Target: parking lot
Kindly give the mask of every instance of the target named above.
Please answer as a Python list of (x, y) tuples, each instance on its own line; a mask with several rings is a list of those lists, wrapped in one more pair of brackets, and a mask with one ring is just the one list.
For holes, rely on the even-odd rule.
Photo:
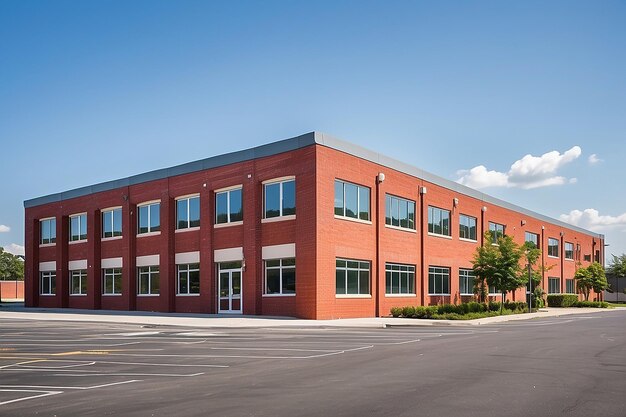
[(21, 320), (0, 323), (0, 416), (198, 415), (275, 416), (310, 415), (412, 415), (480, 416), (523, 415), (624, 416), (626, 408), (626, 338), (625, 311), (614, 311), (586, 316), (573, 316), (476, 327), (394, 327), (383, 329), (317, 328), (205, 329), (127, 324), (60, 322)]

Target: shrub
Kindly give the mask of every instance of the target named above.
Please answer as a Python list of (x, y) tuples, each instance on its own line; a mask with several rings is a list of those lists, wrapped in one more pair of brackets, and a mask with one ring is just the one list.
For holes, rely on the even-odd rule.
[(391, 310), (391, 315), (394, 317), (398, 317), (402, 315), (402, 310), (404, 310), (400, 307), (392, 307)]
[(475, 302), (471, 302), (466, 304), (466, 305), (468, 309), (468, 313), (472, 313), (483, 312), (487, 310), (487, 308), (486, 304), (482, 303)]
[(578, 300), (578, 296), (574, 294), (551, 294), (547, 296), (548, 306), (551, 307), (569, 307), (575, 304)]
[(410, 318), (411, 316), (412, 318), (415, 313), (415, 307), (411, 306), (407, 306), (402, 308), (402, 316), (405, 317)]
[(495, 312), (493, 311), (499, 311), (500, 309), (500, 302), (492, 302), (490, 303), (489, 304), (489, 311)]
[(606, 308), (610, 307), (608, 302), (601, 301), (603, 302), (597, 301), (577, 301), (571, 306), (576, 307), (599, 308)]

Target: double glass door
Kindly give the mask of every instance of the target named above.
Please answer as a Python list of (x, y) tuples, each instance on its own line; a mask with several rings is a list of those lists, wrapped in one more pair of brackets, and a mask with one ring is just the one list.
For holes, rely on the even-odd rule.
[(218, 286), (219, 284), (218, 292), (219, 296), (218, 305), (218, 313), (242, 313), (242, 299), (241, 295), (242, 273), (242, 269), (241, 262), (227, 262), (225, 263), (220, 263), (218, 267)]

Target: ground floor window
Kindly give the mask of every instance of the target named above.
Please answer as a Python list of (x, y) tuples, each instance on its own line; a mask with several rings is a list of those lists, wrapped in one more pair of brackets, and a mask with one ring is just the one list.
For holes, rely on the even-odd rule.
[(576, 294), (575, 284), (575, 280), (573, 279), (566, 279), (566, 293), (571, 294)]
[(56, 291), (56, 272), (51, 271), (47, 272), (40, 272), (40, 295), (55, 295)]
[(473, 269), (461, 268), (459, 270), (459, 290), (460, 294), (465, 296), (469, 295), (473, 295), (474, 279), (475, 277)]
[(336, 295), (370, 295), (370, 262), (364, 261), (345, 259), (336, 259)]
[(415, 266), (413, 265), (386, 263), (385, 267), (386, 269), (386, 294), (402, 294), (415, 295)]
[(286, 258), (282, 259), (265, 260), (265, 294), (272, 295), (295, 295), (296, 289), (296, 281), (295, 258)]
[(103, 295), (121, 295), (122, 283), (122, 272), (121, 268), (104, 268), (103, 271)]
[(138, 295), (159, 295), (159, 266), (146, 266), (144, 267), (138, 267)]
[(560, 289), (560, 278), (556, 278), (550, 277), (549, 278), (548, 294), (558, 294), (561, 292)]
[(430, 266), (429, 269), (429, 295), (450, 295), (450, 268), (444, 267), (438, 267)]
[(198, 262), (193, 264), (182, 264), (178, 265), (177, 288), (177, 294), (182, 295), (199, 294), (200, 284), (199, 266)]
[(71, 270), (70, 273), (70, 295), (87, 295), (87, 270)]

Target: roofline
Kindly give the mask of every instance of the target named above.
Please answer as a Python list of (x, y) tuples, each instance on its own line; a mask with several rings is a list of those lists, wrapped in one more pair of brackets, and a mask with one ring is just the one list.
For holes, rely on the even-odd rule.
[(129, 186), (186, 174), (274, 155), (299, 149), (316, 144), (346, 153), (351, 155), (412, 176), (481, 201), (515, 211), (546, 222), (568, 228), (604, 240), (604, 235), (578, 227), (507, 202), (466, 186), (444, 178), (352, 143), (338, 139), (330, 135), (319, 132), (310, 132), (299, 136), (270, 143), (247, 149), (211, 157), (167, 168), (160, 169), (124, 178), (31, 199), (24, 201), (24, 207), (29, 208)]

